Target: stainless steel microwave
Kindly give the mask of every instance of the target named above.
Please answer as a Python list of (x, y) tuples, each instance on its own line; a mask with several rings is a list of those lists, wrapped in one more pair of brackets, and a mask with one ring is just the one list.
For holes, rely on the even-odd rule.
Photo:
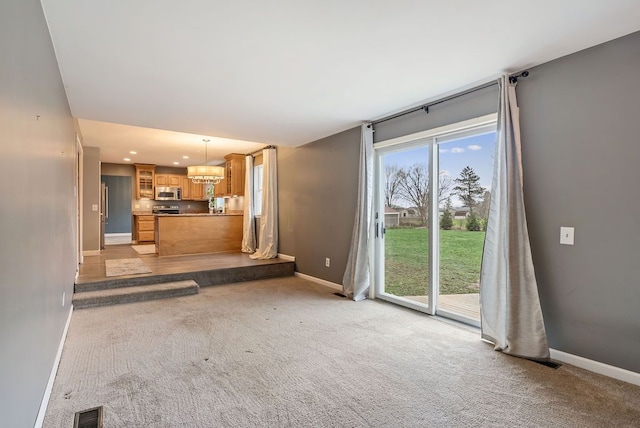
[(159, 187), (155, 186), (155, 200), (181, 200), (181, 187)]

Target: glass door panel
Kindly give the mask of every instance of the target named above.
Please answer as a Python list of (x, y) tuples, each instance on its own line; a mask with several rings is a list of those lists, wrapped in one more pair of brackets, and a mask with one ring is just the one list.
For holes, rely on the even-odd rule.
[(428, 239), (429, 229), (429, 145), (423, 143), (400, 149), (384, 152), (380, 155), (378, 163), (379, 177), (383, 191), (379, 192), (378, 209), (378, 219), (381, 228), (383, 269), (379, 295), (383, 298), (401, 300), (418, 309), (429, 307), (429, 243)]
[(438, 139), (439, 164), (439, 237), (438, 242), (439, 264), (437, 295), (438, 306), (436, 313), (477, 325), (480, 321), (479, 285), (480, 271), (490, 196), (493, 164), (493, 149), (495, 142), (495, 133), (479, 130), (480, 134), (468, 133)]

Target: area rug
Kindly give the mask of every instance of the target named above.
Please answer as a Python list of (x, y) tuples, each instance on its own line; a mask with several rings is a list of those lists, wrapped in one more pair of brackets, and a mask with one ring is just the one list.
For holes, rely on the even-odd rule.
[(105, 263), (107, 277), (127, 275), (146, 273), (150, 273), (151, 271), (140, 258), (128, 258), (126, 259), (120, 259), (106, 260)]
[(155, 254), (156, 250), (155, 248), (155, 244), (150, 244), (146, 245), (132, 245), (132, 248), (138, 253), (143, 255), (146, 254)]

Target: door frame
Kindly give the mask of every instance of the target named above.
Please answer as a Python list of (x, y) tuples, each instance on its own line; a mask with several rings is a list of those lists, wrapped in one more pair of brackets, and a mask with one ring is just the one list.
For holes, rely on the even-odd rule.
[[(400, 148), (407, 149), (426, 145), (429, 150), (428, 171), (429, 177), (434, 177), (433, 172), (439, 170), (439, 146), (438, 137), (446, 139), (447, 135), (454, 135), (486, 126), (495, 126), (497, 119), (497, 112), (487, 115), (379, 142), (374, 144), (374, 203), (372, 216), (373, 220), (371, 233), (374, 243), (372, 250), (372, 262), (371, 274), (373, 281), (370, 297), (384, 300), (432, 315), (441, 315), (451, 319), (472, 324), (480, 324), (445, 310), (438, 309), (439, 269), (439, 254), (437, 250), (439, 245), (439, 216), (432, 213), (438, 212), (439, 199), (430, 197), (429, 204), (429, 228), (428, 257), (429, 281), (427, 289), (428, 304), (421, 304), (402, 297), (388, 294), (384, 292), (384, 234), (380, 232), (384, 227), (384, 197), (383, 193), (384, 175), (382, 160), (383, 155)], [(438, 180), (429, 180), (430, 189), (430, 195), (438, 195)]]
[(79, 273), (79, 265), (84, 262), (83, 245), (83, 146), (77, 131), (75, 135), (76, 139), (76, 144), (75, 169), (76, 181), (75, 186), (76, 196), (77, 236), (77, 240), (76, 245), (77, 249), (76, 256), (76, 273)]

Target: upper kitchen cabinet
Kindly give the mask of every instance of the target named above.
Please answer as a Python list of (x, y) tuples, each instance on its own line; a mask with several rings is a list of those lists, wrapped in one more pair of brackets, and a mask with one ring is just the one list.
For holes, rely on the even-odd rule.
[(193, 184), (191, 179), (186, 176), (180, 176), (181, 182), (180, 186), (182, 190), (182, 200), (191, 200), (193, 199), (191, 191), (192, 184)]
[[(226, 178), (224, 178), (218, 183), (214, 185), (214, 196), (217, 197), (221, 197), (228, 196), (227, 189), (227, 182)], [(226, 171), (225, 169), (225, 173), (226, 175)]]
[(244, 196), (245, 172), (245, 155), (241, 154), (230, 154), (225, 156), (226, 190), (226, 196)]
[(193, 200), (206, 200), (207, 198), (205, 192), (205, 185), (201, 183), (199, 184), (191, 182), (190, 188), (191, 198)]
[(136, 172), (136, 199), (154, 199), (154, 187), (155, 169), (155, 165), (143, 164), (135, 164)]
[(181, 176), (173, 174), (155, 174), (155, 186), (162, 187), (181, 187), (182, 183)]
[(186, 176), (180, 176), (181, 182), (180, 186), (182, 190), (182, 200), (192, 200), (199, 201), (207, 199), (205, 193), (204, 184), (194, 183), (191, 179)]

